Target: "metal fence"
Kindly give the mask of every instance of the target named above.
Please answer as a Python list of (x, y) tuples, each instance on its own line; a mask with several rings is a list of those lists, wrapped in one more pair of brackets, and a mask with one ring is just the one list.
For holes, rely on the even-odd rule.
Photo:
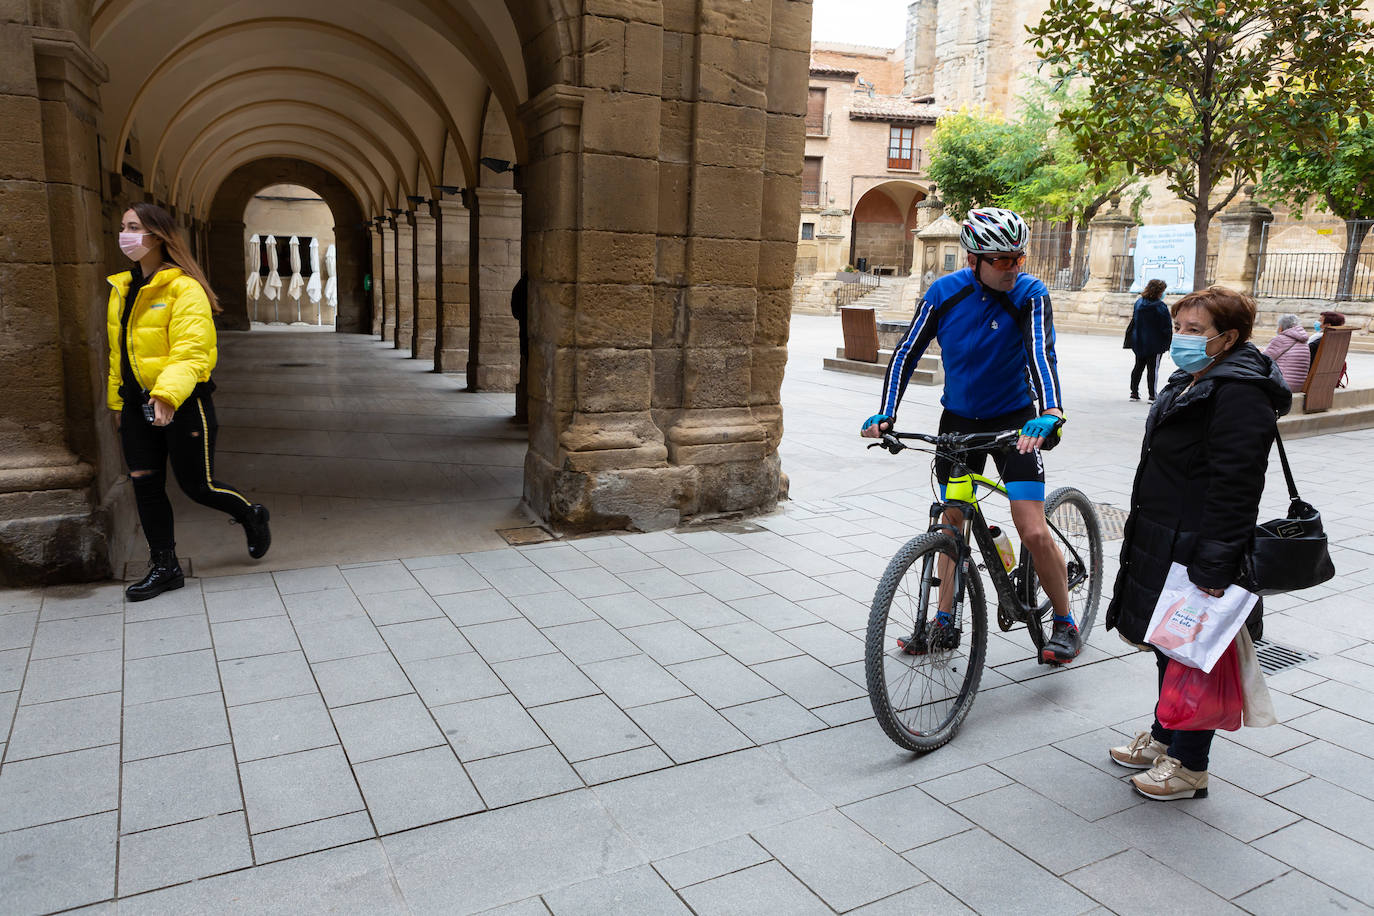
[(1253, 289), (1256, 297), (1323, 299), (1336, 301), (1374, 300), (1374, 251), (1360, 251), (1374, 226), (1374, 221), (1351, 221), (1344, 228), (1296, 223), (1265, 225)]
[(1051, 290), (1080, 290), (1088, 279), (1089, 230), (1053, 230), (1033, 232), (1027, 254), (1027, 261), (1024, 269), (1038, 278)]
[[(1129, 292), (1134, 282), (1135, 276), (1134, 255), (1130, 254), (1113, 255), (1110, 279), (1112, 291), (1120, 293)], [(1218, 259), (1218, 255), (1212, 254), (1206, 258), (1204, 281), (1204, 285), (1210, 284), (1215, 276)]]
[(864, 273), (857, 273), (852, 275), (856, 277), (856, 281), (843, 283), (836, 291), (835, 298), (837, 307), (841, 307), (849, 304), (881, 286), (881, 276)]

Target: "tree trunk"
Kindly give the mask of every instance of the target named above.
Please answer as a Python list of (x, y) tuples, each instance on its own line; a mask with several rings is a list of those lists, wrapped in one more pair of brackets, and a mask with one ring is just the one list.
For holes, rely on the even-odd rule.
[(1193, 291), (1205, 289), (1208, 284), (1207, 269), (1208, 236), (1211, 217), (1210, 201), (1213, 185), (1210, 151), (1206, 147), (1199, 157), (1197, 175), (1197, 194), (1194, 206), (1195, 249), (1193, 283)]
[(1352, 288), (1358, 264), (1360, 250), (1364, 240), (1374, 223), (1367, 220), (1346, 220), (1347, 239), (1345, 251), (1342, 258), (1337, 289), (1335, 297), (1336, 301), (1349, 301), (1352, 297)]

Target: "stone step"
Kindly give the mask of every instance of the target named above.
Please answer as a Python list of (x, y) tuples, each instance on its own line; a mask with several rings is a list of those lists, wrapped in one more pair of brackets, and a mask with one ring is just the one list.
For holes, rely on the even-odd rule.
[[(891, 350), (879, 350), (877, 362), (871, 363), (846, 359), (843, 346), (836, 349), (836, 357), (823, 359), (823, 368), (832, 370), (879, 377), (884, 377), (891, 358)], [(938, 356), (927, 353), (920, 360), (911, 377), (911, 383), (926, 386), (943, 386), (944, 376), (942, 365)]]
[(1318, 413), (1291, 413), (1278, 421), (1278, 427), (1284, 439), (1295, 439), (1324, 434), (1374, 428), (1374, 405), (1366, 405), (1340, 409), (1334, 409)]

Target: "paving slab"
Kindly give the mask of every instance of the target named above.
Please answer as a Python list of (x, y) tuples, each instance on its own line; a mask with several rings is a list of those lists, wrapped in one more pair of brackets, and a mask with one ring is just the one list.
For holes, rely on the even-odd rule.
[(835, 910), (843, 912), (915, 886), (925, 881), (925, 876), (908, 862), (838, 812), (830, 811), (754, 831), (753, 837), (794, 875)]
[(449, 747), (441, 746), (354, 764), (354, 771), (378, 833), (383, 835), (470, 814), (485, 807), (467, 774)]
[(356, 782), (341, 748), (333, 746), (245, 762), (239, 768), (250, 827), (254, 833), (268, 831), (357, 811), (364, 807)]
[(905, 857), (975, 912), (996, 912), (1010, 900), (1018, 901), (1018, 912), (1029, 914), (1083, 913), (1093, 908), (1094, 902), (1075, 888), (980, 829), (975, 829), (917, 848)]
[(699, 916), (813, 916), (829, 916), (833, 911), (777, 862), (768, 862), (685, 888), (679, 893)]
[(254, 865), (245, 816), (239, 811), (127, 835), (120, 838), (119, 872), (120, 895), (130, 895), (248, 867)]
[(118, 815), (110, 812), (39, 826), (0, 833), (0, 897), (7, 911), (13, 913), (43, 913), (59, 911), (115, 896), (115, 870)]
[(772, 860), (771, 855), (750, 836), (739, 836), (653, 862), (653, 866), (672, 888), (679, 889)]

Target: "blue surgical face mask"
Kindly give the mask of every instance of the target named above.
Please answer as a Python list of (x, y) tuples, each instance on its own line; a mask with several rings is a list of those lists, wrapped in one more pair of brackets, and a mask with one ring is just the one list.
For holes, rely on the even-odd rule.
[(1322, 325), (1320, 319), (1314, 323), (1314, 330), (1318, 332), (1322, 331)]
[(1201, 335), (1195, 335), (1175, 333), (1172, 339), (1170, 351), (1171, 358), (1180, 369), (1192, 373), (1199, 372), (1215, 359), (1206, 353), (1207, 343), (1223, 335), (1219, 334), (1209, 338)]

